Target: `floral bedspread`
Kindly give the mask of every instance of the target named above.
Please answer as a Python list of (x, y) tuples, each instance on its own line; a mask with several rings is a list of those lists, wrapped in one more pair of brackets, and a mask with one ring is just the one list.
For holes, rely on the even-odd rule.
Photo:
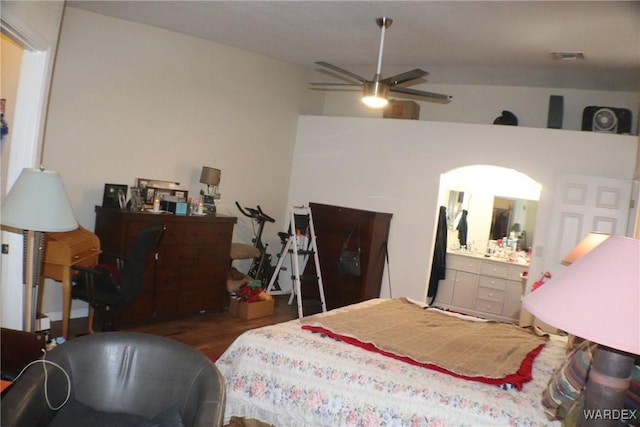
[[(367, 427), (386, 426), (527, 426), (557, 425), (547, 419), (541, 404), (541, 395), (556, 367), (562, 362), (565, 352), (565, 342), (560, 338), (551, 338), (534, 362), (533, 379), (524, 385), (522, 391), (501, 389), (495, 386), (465, 380), (435, 371), (412, 365), (301, 329), (300, 323), (296, 320), (244, 332), (215, 363), (225, 378), (227, 387), (226, 422), (233, 416), (244, 416), (259, 419), (279, 427), (324, 426), (334, 427), (361, 426)], [(360, 304), (375, 304), (381, 300), (371, 300)], [(341, 309), (358, 309), (359, 304)]]

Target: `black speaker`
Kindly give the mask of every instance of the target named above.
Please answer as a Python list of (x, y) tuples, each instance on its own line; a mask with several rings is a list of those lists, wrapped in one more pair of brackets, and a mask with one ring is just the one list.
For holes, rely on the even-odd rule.
[(601, 132), (623, 134), (631, 134), (632, 113), (629, 109), (598, 106), (589, 106), (584, 108), (582, 122), (582, 131), (588, 131)]
[(562, 129), (563, 115), (563, 96), (554, 95), (550, 95), (549, 104), (548, 119), (547, 128)]

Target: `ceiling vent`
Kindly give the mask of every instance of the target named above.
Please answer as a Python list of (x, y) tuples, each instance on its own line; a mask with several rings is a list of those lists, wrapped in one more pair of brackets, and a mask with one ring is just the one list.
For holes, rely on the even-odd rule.
[(557, 60), (584, 60), (584, 54), (583, 52), (561, 51), (554, 51), (550, 53), (552, 57)]

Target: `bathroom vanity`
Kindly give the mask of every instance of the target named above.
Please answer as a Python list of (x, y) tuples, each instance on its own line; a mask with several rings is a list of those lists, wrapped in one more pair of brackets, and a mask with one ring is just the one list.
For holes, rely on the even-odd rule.
[(504, 322), (515, 323), (519, 322), (524, 285), (521, 275), (528, 270), (528, 265), (497, 258), (488, 258), (480, 254), (462, 252), (458, 253), (448, 252), (446, 256), (446, 276), (444, 280), (440, 281), (436, 298), (432, 305), (449, 309), (458, 312)]

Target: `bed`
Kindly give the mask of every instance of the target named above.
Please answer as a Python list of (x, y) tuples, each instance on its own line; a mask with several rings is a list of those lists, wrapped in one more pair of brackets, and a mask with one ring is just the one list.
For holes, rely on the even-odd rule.
[[(541, 402), (541, 395), (554, 371), (564, 361), (566, 339), (553, 336), (538, 348), (531, 367), (532, 379), (521, 383), (521, 390), (457, 376), (398, 359), (382, 351), (373, 351), (311, 329), (328, 321), (326, 317), (348, 312), (354, 314), (390, 300), (376, 299), (305, 318), (304, 325), (296, 320), (248, 331), (239, 337), (216, 362), (227, 383), (226, 421), (232, 416), (244, 416), (258, 419), (279, 427), (294, 426), (454, 426), (526, 426), (561, 425), (546, 418)], [(416, 330), (403, 334), (415, 339)]]

